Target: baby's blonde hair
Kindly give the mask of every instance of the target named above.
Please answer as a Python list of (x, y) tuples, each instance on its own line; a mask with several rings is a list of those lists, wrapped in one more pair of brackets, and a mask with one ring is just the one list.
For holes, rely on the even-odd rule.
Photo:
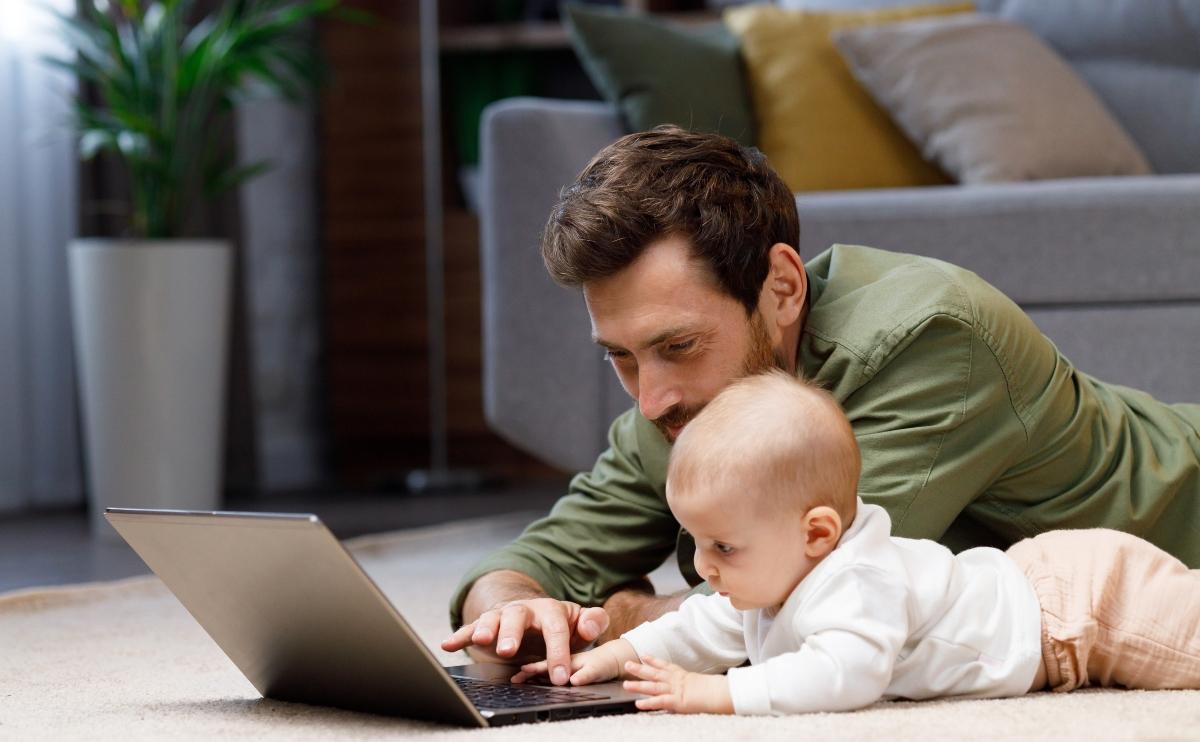
[(713, 399), (684, 429), (671, 452), (667, 483), (670, 498), (714, 487), (726, 492), (742, 489), (755, 499), (745, 503), (772, 512), (803, 512), (822, 504), (836, 509), (845, 528), (854, 519), (861, 456), (849, 422), (834, 396), (818, 386), (777, 369), (735, 381)]

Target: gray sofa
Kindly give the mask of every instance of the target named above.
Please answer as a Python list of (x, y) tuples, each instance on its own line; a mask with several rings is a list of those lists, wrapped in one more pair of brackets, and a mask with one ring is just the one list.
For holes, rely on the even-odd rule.
[[(1025, 24), (1060, 53), (1087, 81), (1146, 154), (1156, 174), (1150, 177), (1077, 179), (981, 186), (808, 193), (798, 195), (801, 255), (807, 260), (834, 243), (862, 244), (940, 258), (971, 269), (1016, 300), (1076, 366), (1101, 379), (1142, 388), (1167, 401), (1200, 401), (1200, 0), (978, 0), (979, 9)], [(615, 108), (598, 102), (510, 99), (490, 106), (482, 122), (482, 253), (485, 410), (490, 426), (519, 447), (565, 471), (588, 469), (604, 446), (608, 423), (632, 403), (589, 338), (589, 321), (580, 295), (553, 285), (540, 262), (539, 235), (560, 188), (572, 181), (593, 154), (624, 132)]]

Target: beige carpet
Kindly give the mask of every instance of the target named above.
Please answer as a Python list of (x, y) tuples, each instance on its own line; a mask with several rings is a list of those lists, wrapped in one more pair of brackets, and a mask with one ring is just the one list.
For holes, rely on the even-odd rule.
[[(158, 580), (148, 576), (112, 583), (16, 592), (0, 596), (0, 739), (134, 739), (244, 737), (267, 740), (435, 737), (439, 740), (619, 740), (728, 739), (851, 740), (914, 739), (923, 741), (976, 739), (1119, 740), (1200, 740), (1200, 692), (1087, 691), (1063, 696), (1044, 694), (1008, 700), (882, 703), (860, 712), (777, 718), (626, 716), (484, 730), (465, 730), (393, 718), (263, 700)], [(445, 663), (462, 662), (436, 648), (447, 629), (445, 603), (458, 575), (483, 554), (512, 537), (532, 513), (357, 539), (349, 543), (357, 558)], [(654, 576), (661, 590), (679, 583), (666, 568)]]

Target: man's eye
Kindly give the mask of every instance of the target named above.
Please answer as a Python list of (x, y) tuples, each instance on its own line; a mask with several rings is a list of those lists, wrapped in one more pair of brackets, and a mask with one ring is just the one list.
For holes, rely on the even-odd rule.
[(604, 352), (604, 361), (622, 361), (628, 358), (628, 353), (624, 351), (608, 350)]
[(693, 347), (695, 343), (694, 339), (688, 340), (677, 343), (669, 344), (667, 347), (668, 351), (674, 353), (678, 353), (686, 351)]

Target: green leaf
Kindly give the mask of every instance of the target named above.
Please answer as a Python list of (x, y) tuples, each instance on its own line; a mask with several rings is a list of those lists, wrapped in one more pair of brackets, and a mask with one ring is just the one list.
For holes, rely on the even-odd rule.
[(168, 12), (166, 6), (160, 2), (151, 2), (147, 6), (143, 14), (142, 25), (143, 31), (146, 36), (157, 36), (161, 31), (163, 26), (163, 22), (166, 17)]
[(274, 166), (270, 160), (264, 160), (240, 167), (226, 168), (216, 173), (205, 182), (205, 193), (210, 197), (214, 197), (240, 185), (244, 182), (269, 170)]
[(120, 0), (120, 5), (123, 13), (128, 17), (135, 20), (140, 20), (142, 16), (137, 0)]
[(324, 70), (314, 48), (311, 18), (356, 15), (343, 9), (339, 0), (214, 0), (212, 12), (197, 19), (192, 0), (84, 0), (76, 17), (57, 12), (63, 36), (75, 58), (46, 58), (46, 64), (72, 72), (89, 84), (89, 94), (77, 96), (73, 105), (81, 157), (91, 157), (101, 151), (113, 151), (127, 169), (131, 185), (133, 230), (140, 235), (169, 236), (183, 230), (196, 206), (264, 172), (269, 162), (237, 167), (235, 154), (219, 135), (233, 103), (258, 86), (293, 100), (308, 96), (325, 79)]
[(44, 64), (69, 72), (87, 81), (96, 83), (101, 81), (101, 75), (93, 66), (76, 61), (72, 61), (50, 56), (41, 56), (40, 61)]
[(82, 158), (88, 161), (101, 151), (106, 150), (116, 150), (116, 144), (115, 139), (110, 131), (99, 129), (91, 129), (82, 131), (79, 143), (79, 151)]
[(149, 141), (145, 135), (127, 130), (123, 130), (116, 134), (116, 146), (122, 154), (129, 158), (135, 158), (139, 159), (143, 158), (150, 152)]

